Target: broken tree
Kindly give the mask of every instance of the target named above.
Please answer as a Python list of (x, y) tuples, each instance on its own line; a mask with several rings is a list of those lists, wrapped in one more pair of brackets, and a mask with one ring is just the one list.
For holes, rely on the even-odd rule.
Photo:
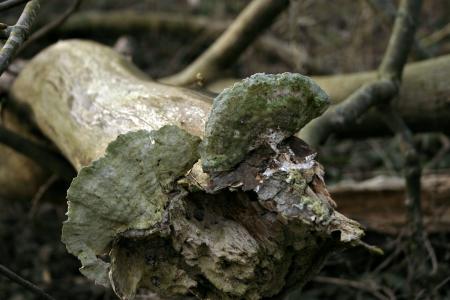
[(12, 94), (17, 101), (31, 110), (37, 125), (55, 144), (79, 172), (68, 192), (68, 218), (63, 229), (63, 239), (69, 251), (80, 258), (82, 273), (98, 283), (111, 286), (121, 299), (132, 299), (136, 295), (150, 291), (166, 297), (189, 296), (226, 299), (235, 298), (256, 299), (274, 296), (300, 286), (319, 270), (326, 257), (335, 250), (360, 244), (363, 232), (358, 224), (337, 212), (323, 182), (323, 169), (315, 160), (315, 155), (306, 144), (292, 135), (309, 121), (322, 113), (328, 105), (328, 97), (312, 80), (299, 74), (255, 75), (222, 92), (211, 105), (208, 97), (187, 89), (154, 83), (111, 49), (92, 42), (66, 41), (54, 45), (34, 58), (14, 83)]

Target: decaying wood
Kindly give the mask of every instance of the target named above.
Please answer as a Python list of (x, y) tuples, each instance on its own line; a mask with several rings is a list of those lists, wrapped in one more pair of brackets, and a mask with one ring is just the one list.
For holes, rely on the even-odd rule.
[[(51, 138), (62, 152), (77, 170), (101, 156), (110, 142), (119, 134), (144, 128), (148, 130), (156, 129), (168, 124), (174, 124), (194, 135), (201, 136), (205, 122), (211, 106), (211, 98), (188, 90), (154, 83), (126, 60), (118, 59), (118, 55), (112, 50), (105, 51), (105, 47), (90, 47), (90, 43), (84, 42), (74, 43), (74, 49), (69, 49), (73, 43), (57, 43), (50, 52), (54, 57), (38, 56), (33, 60), (35, 65), (39, 64), (39, 68), (26, 67), (13, 87), (12, 94), (16, 99), (22, 100), (21, 104), (31, 106), (36, 123), (45, 134)], [(55, 73), (55, 64), (51, 61), (59, 61), (61, 73)], [(109, 78), (110, 84), (105, 84), (102, 78)], [(63, 76), (64, 72), (70, 73), (71, 77)], [(45, 99), (55, 99), (55, 104)], [(26, 84), (27, 88), (22, 88), (21, 83)]]
[[(436, 131), (449, 132), (450, 124), (449, 117), (450, 85), (447, 80), (450, 76), (450, 57), (449, 55), (406, 65), (401, 91), (399, 98), (393, 101), (394, 105), (398, 108), (402, 116), (413, 130), (419, 132)], [(4, 146), (0, 145), (2, 161), (1, 172), (6, 176), (0, 176), (0, 181), (2, 188), (1, 197), (16, 198), (30, 197), (36, 192), (36, 188), (43, 183), (41, 176), (37, 176), (36, 171), (40, 168), (34, 163)], [(337, 103), (343, 100), (353, 91), (365, 83), (373, 80), (377, 77), (375, 71), (342, 75), (312, 77), (329, 94), (332, 102)], [(388, 133), (387, 129), (374, 114), (370, 113), (358, 122), (358, 126), (351, 126), (338, 134), (345, 137), (359, 137), (374, 136)], [(236, 80), (223, 80), (210, 85), (211, 90), (218, 92), (234, 83)], [(9, 90), (9, 85), (6, 72), (1, 78), (0, 83), (4, 90)], [(209, 112), (211, 100), (208, 96), (204, 98), (207, 106), (204, 110), (205, 115)], [(103, 150), (106, 144), (99, 145)], [(13, 161), (21, 161), (17, 165)], [(205, 25), (199, 24), (200, 29)], [(16, 176), (13, 181), (11, 176)], [(4, 88), (3, 83), (7, 84)]]
[[(92, 42), (67, 41), (60, 42), (41, 53), (30, 62), (15, 82), (11, 92), (17, 102), (28, 106), (41, 130), (52, 140), (79, 172), (68, 191), (69, 207), (68, 219), (63, 228), (63, 239), (69, 251), (79, 257), (83, 266), (81, 270), (86, 276), (104, 285), (110, 284), (121, 299), (132, 299), (135, 295), (151, 291), (167, 297), (185, 296), (220, 299), (256, 299), (272, 296), (303, 284), (318, 271), (328, 255), (338, 249), (359, 244), (363, 233), (358, 224), (337, 212), (323, 182), (323, 168), (315, 161), (313, 151), (298, 138), (283, 136), (297, 131), (307, 120), (295, 118), (299, 114), (314, 117), (325, 108), (312, 102), (327, 104), (315, 83), (297, 74), (257, 75), (246, 80), (219, 96), (230, 103), (222, 106), (218, 100), (211, 106), (211, 99), (189, 90), (152, 82), (111, 49)], [(199, 145), (210, 108), (213, 123), (207, 125), (204, 140), (214, 139), (225, 145), (224, 140), (247, 135), (239, 130), (259, 121), (267, 123), (267, 131), (258, 126), (256, 139), (262, 143), (251, 144), (244, 138), (251, 152), (240, 161), (232, 160), (223, 172), (204, 173), (198, 160), (199, 147), (203, 159), (210, 160), (224, 154), (220, 149)], [(233, 101), (241, 98), (262, 110), (253, 116), (249, 105), (242, 125), (233, 121), (221, 131), (216, 128), (238, 108)], [(295, 124), (282, 124), (277, 128), (266, 118), (271, 114), (288, 110)], [(299, 96), (307, 107), (289, 108), (290, 101), (296, 101)], [(287, 99), (277, 106), (278, 97)], [(222, 134), (228, 130), (234, 135)]]
[[(361, 182), (357, 182), (345, 181), (333, 186), (329, 186), (329, 191), (338, 205), (340, 211), (346, 215), (360, 222), (369, 229), (372, 230), (386, 233), (397, 234), (405, 227), (406, 221), (406, 210), (404, 205), (405, 193), (405, 183), (403, 178), (392, 176), (380, 176)], [(450, 175), (441, 173), (423, 175), (422, 182), (422, 198), (424, 218), (424, 223), (428, 232), (438, 232), (447, 231), (450, 225), (450, 206), (448, 200), (450, 197)]]

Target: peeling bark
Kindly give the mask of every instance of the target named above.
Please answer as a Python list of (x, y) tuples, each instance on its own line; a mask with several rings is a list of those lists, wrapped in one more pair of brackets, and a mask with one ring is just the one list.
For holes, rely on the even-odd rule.
[[(88, 277), (103, 285), (111, 285), (120, 299), (133, 299), (137, 294), (156, 293), (164, 297), (180, 297), (191, 296), (203, 299), (257, 299), (274, 296), (295, 286), (301, 286), (318, 271), (329, 254), (337, 250), (359, 244), (363, 233), (360, 225), (337, 212), (323, 182), (323, 170), (311, 149), (299, 139), (289, 136), (326, 107), (326, 100), (316, 85), (309, 81), (300, 90), (289, 84), (281, 91), (279, 103), (287, 105), (279, 111), (270, 109), (267, 114), (255, 115), (255, 124), (260, 121), (262, 130), (276, 126), (265, 117), (291, 109), (292, 102), (304, 106), (295, 113), (311, 111), (300, 118), (294, 113), (291, 121), (296, 124), (279, 124), (286, 134), (282, 139), (266, 140), (251, 147), (236, 143), (245, 150), (224, 169), (203, 171), (197, 155), (198, 137), (205, 135), (201, 147), (206, 149), (207, 141), (215, 135), (219, 125), (224, 132), (234, 127), (217, 121), (219, 111), (225, 112), (222, 116), (230, 116), (240, 106), (230, 103), (250, 95), (260, 97), (254, 102), (279, 101), (277, 97), (262, 97), (256, 90), (241, 89), (236, 97), (226, 97), (234, 90), (227, 90), (214, 101), (207, 127), (212, 130), (203, 132), (211, 105), (210, 98), (188, 90), (152, 82), (111, 49), (91, 42), (68, 41), (59, 43), (42, 52), (27, 65), (14, 84), (11, 92), (17, 101), (29, 106), (39, 127), (56, 144), (79, 171), (68, 192), (69, 212), (63, 231), (63, 239), (69, 251), (78, 256), (83, 265), (81, 271)], [(268, 96), (290, 79), (304, 79), (295, 75), (283, 74), (257, 77), (267, 84)], [(203, 160), (208, 158), (212, 152), (200, 151)], [(220, 136), (233, 143), (234, 136)], [(235, 149), (223, 148), (225, 156)], [(307, 101), (325, 102), (315, 106)], [(253, 142), (246, 139), (244, 145)]]

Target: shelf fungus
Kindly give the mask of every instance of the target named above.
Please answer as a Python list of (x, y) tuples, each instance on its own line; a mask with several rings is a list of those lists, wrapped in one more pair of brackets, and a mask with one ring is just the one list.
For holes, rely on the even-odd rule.
[(293, 136), (305, 124), (322, 113), (328, 105), (328, 96), (310, 79), (298, 74), (285, 73), (278, 75), (256, 74), (220, 94), (215, 100), (206, 127), (203, 141), (175, 126), (166, 126), (151, 132), (143, 130), (121, 135), (107, 147), (106, 155), (81, 170), (68, 191), (68, 219), (63, 226), (63, 240), (69, 251), (78, 257), (82, 264), (81, 272), (101, 285), (110, 285), (121, 299), (134, 299), (136, 295), (155, 293), (164, 298), (233, 299), (258, 299), (272, 297), (292, 289), (300, 287), (319, 271), (323, 263), (332, 252), (360, 244), (364, 233), (359, 224), (339, 213), (325, 186), (322, 167), (315, 159), (316, 154), (301, 140)]
[(202, 146), (202, 165), (204, 170), (208, 172), (215, 172), (228, 171), (241, 161), (248, 152), (263, 144), (277, 144), (286, 138), (296, 133), (311, 120), (321, 115), (329, 105), (328, 95), (310, 78), (296, 73), (268, 74), (258, 73), (226, 89), (214, 99), (214, 103), (206, 124), (204, 140)]

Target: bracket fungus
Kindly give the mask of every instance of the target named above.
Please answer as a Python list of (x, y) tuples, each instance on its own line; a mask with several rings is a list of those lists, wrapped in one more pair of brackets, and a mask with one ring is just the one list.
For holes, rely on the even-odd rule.
[(323, 113), (329, 105), (328, 95), (310, 78), (296, 73), (268, 74), (258, 73), (226, 89), (216, 97), (205, 127), (205, 136), (202, 148), (202, 165), (204, 170), (208, 172), (228, 171), (241, 161), (248, 152), (264, 143), (277, 144), (286, 138), (294, 134), (310, 121)]
[(68, 219), (63, 226), (62, 239), (68, 250), (79, 258), (82, 264), (81, 272), (86, 276), (103, 285), (108, 284), (107, 270), (110, 265), (97, 257), (105, 254), (113, 241), (120, 235), (145, 235), (150, 234), (146, 230), (156, 227), (165, 219), (164, 207), (176, 191), (174, 181), (188, 171), (197, 158), (197, 146), (200, 138), (192, 136), (175, 126), (164, 126), (160, 130), (150, 132), (142, 130), (121, 135), (108, 146), (105, 156), (96, 161), (91, 165), (82, 169), (72, 183), (67, 193), (68, 203)]
[(358, 223), (338, 213), (324, 183), (322, 166), (315, 160), (315, 153), (301, 140), (292, 136), (305, 124), (322, 113), (328, 105), (328, 97), (311, 79), (297, 74), (284, 73), (279, 75), (257, 74), (225, 91), (215, 99), (201, 146), (200, 139), (175, 126), (166, 126), (150, 132), (144, 130), (122, 134), (107, 147), (106, 155), (81, 170), (68, 191), (68, 219), (63, 226), (63, 240), (68, 250), (81, 260), (83, 274), (100, 284), (110, 285), (121, 299), (133, 299), (137, 294), (156, 293), (162, 297), (175, 298), (190, 296), (202, 299), (259, 299), (273, 296), (292, 288), (301, 286), (318, 271), (329, 254), (334, 251), (360, 243), (363, 231)]

